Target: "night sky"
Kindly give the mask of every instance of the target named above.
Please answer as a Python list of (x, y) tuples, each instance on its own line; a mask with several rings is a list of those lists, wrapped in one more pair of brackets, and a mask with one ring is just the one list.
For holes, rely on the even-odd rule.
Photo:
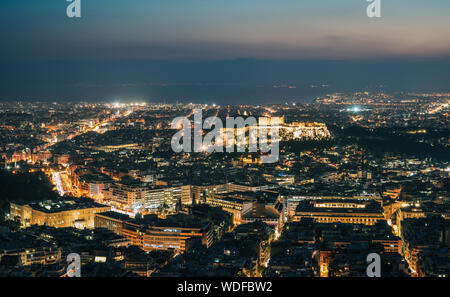
[[(0, 100), (95, 100), (121, 98), (139, 98), (152, 101), (177, 100), (231, 102), (247, 98), (254, 103), (260, 100), (275, 103), (286, 99), (299, 100), (328, 91), (384, 88), (388, 90), (450, 90), (450, 0), (382, 0), (382, 19), (371, 19), (366, 16), (366, 8), (369, 3), (364, 0), (105, 0), (82, 0), (82, 19), (69, 19), (65, 14), (68, 3), (64, 0), (2, 0), (0, 14)], [(273, 91), (270, 86), (276, 83), (294, 84), (298, 89)], [(310, 84), (330, 84), (327, 90), (309, 90)]]

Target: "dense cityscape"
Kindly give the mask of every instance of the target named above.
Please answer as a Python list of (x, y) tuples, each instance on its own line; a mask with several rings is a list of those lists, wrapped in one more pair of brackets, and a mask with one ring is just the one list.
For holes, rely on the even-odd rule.
[[(354, 92), (327, 94), (309, 103), (291, 102), (270, 105), (162, 104), (122, 100), (115, 102), (0, 102), (0, 153), (2, 162), (0, 176), (0, 276), (67, 277), (67, 255), (74, 253), (80, 255), (82, 276), (99, 277), (261, 277), (290, 276), (319, 277), (342, 277), (367, 276), (367, 255), (375, 253), (381, 257), (381, 277), (446, 277), (450, 275), (450, 93), (402, 93)], [(223, 120), (232, 117), (267, 119), (276, 124), (280, 132), (278, 161), (269, 164), (261, 162), (262, 152), (206, 152), (173, 152), (170, 141), (176, 130), (170, 125), (173, 119), (182, 116), (192, 119), (195, 110), (201, 110), (205, 117), (214, 116)], [(248, 134), (248, 125), (243, 133)]]

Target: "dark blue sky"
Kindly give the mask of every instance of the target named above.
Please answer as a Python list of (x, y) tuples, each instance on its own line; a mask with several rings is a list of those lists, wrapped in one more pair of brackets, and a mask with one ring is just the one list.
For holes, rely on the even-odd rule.
[[(68, 19), (65, 13), (68, 3), (64, 0), (2, 0), (0, 14), (0, 100), (35, 99), (98, 99), (133, 96), (148, 99), (182, 100), (183, 98), (207, 100), (211, 97), (224, 101), (251, 96), (256, 100), (262, 96), (274, 101), (311, 94), (305, 86), (316, 83), (328, 83), (337, 89), (356, 89), (383, 85), (393, 89), (448, 89), (450, 84), (450, 0), (382, 0), (382, 19), (369, 19), (365, 13), (368, 3), (364, 0), (103, 0), (82, 0), (82, 19)], [(258, 88), (274, 83), (292, 83), (299, 87), (292, 94), (268, 92)], [(245, 90), (237, 89), (236, 85), (245, 86)]]

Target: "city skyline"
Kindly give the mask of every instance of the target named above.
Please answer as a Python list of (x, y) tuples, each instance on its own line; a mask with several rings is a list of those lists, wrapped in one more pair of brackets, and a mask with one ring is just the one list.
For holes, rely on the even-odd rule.
[[(194, 104), (147, 104), (143, 102), (0, 102), (0, 153), (2, 160), (0, 171), (0, 276), (72, 276), (73, 260), (78, 268), (75, 277), (150, 277), (149, 281), (161, 277), (194, 277), (196, 281), (209, 277), (263, 277), (263, 281), (287, 277), (312, 277), (443, 277), (449, 276), (450, 215), (449, 93), (400, 94), (357, 92), (327, 94), (308, 104), (236, 105)], [(177, 135), (183, 135), (183, 145), (193, 139), (194, 149), (179, 150)], [(253, 148), (255, 124), (258, 128), (258, 149)], [(214, 145), (209, 137), (213, 131), (207, 123), (211, 118), (214, 122)], [(277, 131), (268, 139), (260, 129)], [(264, 159), (274, 153), (277, 157), (269, 162)], [(270, 142), (270, 152), (263, 147)]]
[[(4, 288), (22, 290), (9, 281), (38, 277), (33, 293), (64, 292), (40, 280), (70, 278), (96, 283), (91, 286), (74, 286), (92, 294), (91, 288), (122, 288), (133, 294), (135, 289), (193, 296), (208, 295), (266, 295), (309, 291), (304, 286), (324, 295), (323, 289), (356, 291), (347, 281), (355, 277), (373, 287), (367, 278), (380, 278), (396, 284), (375, 286), (401, 296), (415, 278), (448, 278), (450, 269), (450, 0), (97, 0), (3, 0), (0, 15), (0, 278), (9, 282)], [(124, 279), (139, 278), (141, 283), (120, 284)], [(323, 278), (346, 278), (333, 285)]]

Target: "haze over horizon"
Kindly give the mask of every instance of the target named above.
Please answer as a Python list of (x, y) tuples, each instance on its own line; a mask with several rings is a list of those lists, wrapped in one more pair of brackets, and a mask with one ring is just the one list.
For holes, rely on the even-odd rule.
[[(68, 2), (52, 0), (33, 1), (29, 0), (5, 0), (0, 15), (2, 43), (0, 50), (0, 100), (37, 99), (61, 100), (82, 99), (94, 100), (111, 98), (134, 97), (149, 100), (239, 102), (246, 99), (257, 102), (262, 101), (304, 100), (324, 91), (355, 90), (420, 91), (450, 91), (450, 32), (444, 28), (450, 28), (450, 2), (441, 0), (424, 1), (412, 0), (382, 1), (382, 19), (371, 19), (366, 16), (367, 1), (361, 0), (336, 1), (332, 0), (313, 1), (223, 0), (203, 1), (199, 0), (147, 1), (132, 0), (126, 1), (112, 0), (82, 1), (82, 18), (69, 20), (65, 13)], [(273, 84), (292, 84), (296, 89), (272, 89)], [(310, 86), (328, 84), (326, 90)]]

